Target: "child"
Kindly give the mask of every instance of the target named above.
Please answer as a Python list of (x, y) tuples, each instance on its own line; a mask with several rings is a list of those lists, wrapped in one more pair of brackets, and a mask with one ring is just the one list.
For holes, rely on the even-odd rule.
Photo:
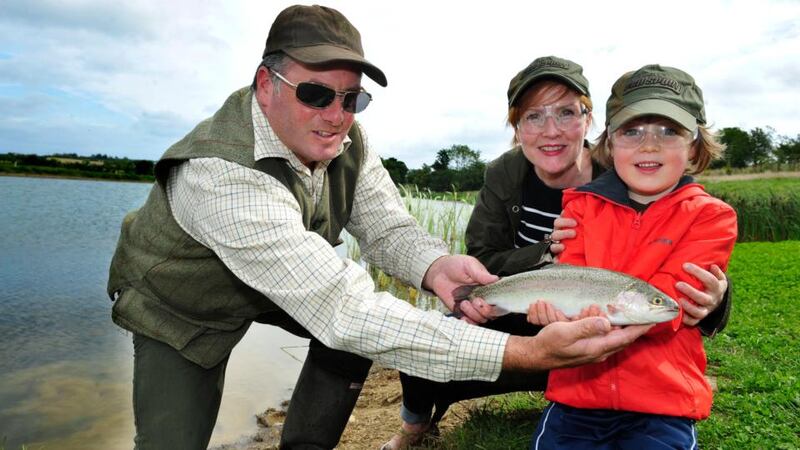
[[(700, 173), (724, 148), (707, 129), (701, 90), (690, 75), (675, 68), (647, 65), (616, 80), (606, 106), (606, 129), (596, 144), (597, 159), (612, 169), (587, 185), (563, 192), (564, 216), (577, 219), (576, 238), (567, 242), (560, 263), (600, 267), (624, 272), (647, 281), (677, 299), (676, 282), (682, 280), (697, 287), (701, 284), (682, 271), (682, 264), (689, 261), (707, 269), (713, 264), (725, 269), (737, 237), (736, 213), (729, 205), (709, 195), (685, 173)], [(553, 402), (544, 410), (531, 444), (531, 449), (596, 449), (600, 448), (649, 449), (697, 449), (694, 421), (709, 416), (713, 394), (704, 376), (706, 362), (700, 330), (682, 325), (680, 315), (671, 322), (659, 324), (627, 348), (600, 363), (551, 371), (545, 397)]]

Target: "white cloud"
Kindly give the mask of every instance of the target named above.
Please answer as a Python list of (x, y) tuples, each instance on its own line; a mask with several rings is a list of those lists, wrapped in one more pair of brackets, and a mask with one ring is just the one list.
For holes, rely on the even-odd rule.
[[(718, 126), (772, 126), (781, 134), (800, 135), (800, 88), (800, 6), (797, 2), (675, 1), (652, 6), (637, 2), (485, 2), (473, 5), (462, 2), (337, 0), (323, 3), (341, 10), (361, 31), (367, 58), (384, 70), (390, 82), (387, 89), (365, 80), (376, 101), (358, 118), (366, 125), (372, 144), (385, 157), (393, 156), (413, 167), (432, 162), (437, 149), (466, 143), (490, 159), (506, 149), (511, 135), (505, 124), (507, 83), (514, 74), (538, 56), (553, 54), (582, 63), (593, 93), (596, 122), (602, 123), (604, 106), (611, 84), (620, 74), (650, 62), (680, 67), (693, 75), (705, 92), (709, 119)], [(198, 121), (211, 114), (231, 91), (250, 82), (272, 20), (291, 1), (141, 1), (124, 3), (103, 1), (13, 1), (0, 7), (0, 100), (27, 96), (87, 99), (98, 105), (93, 114), (113, 114), (126, 141), (143, 132), (142, 149), (126, 143), (86, 141), (86, 153), (111, 153), (96, 146), (108, 145), (129, 156), (154, 158)], [(88, 114), (83, 120), (72, 105), (63, 112), (75, 126), (102, 121)], [(0, 110), (0, 124), (9, 128), (13, 111)], [(81, 133), (75, 133), (70, 148), (81, 148)], [(29, 108), (26, 117), (35, 122), (38, 108)], [(51, 132), (64, 132), (63, 124)], [(112, 140), (114, 130), (104, 130)]]

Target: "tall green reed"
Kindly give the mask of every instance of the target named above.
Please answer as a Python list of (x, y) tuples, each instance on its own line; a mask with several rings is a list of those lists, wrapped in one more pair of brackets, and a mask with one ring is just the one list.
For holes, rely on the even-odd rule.
[(800, 178), (775, 178), (743, 181), (732, 181), (710, 182), (704, 183), (709, 193), (721, 199), (733, 207), (737, 213), (739, 229), (739, 242), (766, 241), (800, 240)]
[[(449, 252), (453, 254), (463, 254), (466, 250), (464, 235), (465, 228), (473, 206), (463, 201), (464, 195), (454, 190), (445, 194), (435, 194), (428, 190), (420, 190), (415, 186), (411, 188), (401, 186), (400, 190), (407, 210), (428, 233), (439, 237), (447, 244)], [(423, 309), (432, 309), (439, 308), (438, 300), (434, 297), (427, 296), (411, 286), (405, 284), (399, 280), (388, 275), (378, 268), (365, 262), (362, 262), (373, 279), (378, 290), (388, 292), (399, 298), (407, 300), (412, 304)], [(347, 251), (347, 257), (356, 261), (361, 261), (361, 252), (355, 239), (350, 236), (345, 236)]]

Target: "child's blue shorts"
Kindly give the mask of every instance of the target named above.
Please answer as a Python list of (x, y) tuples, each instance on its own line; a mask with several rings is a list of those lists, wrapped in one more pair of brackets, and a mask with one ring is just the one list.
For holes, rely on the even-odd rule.
[(694, 420), (686, 418), (622, 411), (595, 409), (580, 409), (552, 402), (544, 411), (531, 442), (531, 450), (559, 449), (582, 450), (614, 450), (619, 449), (642, 450), (658, 450), (675, 449), (698, 450), (697, 437)]

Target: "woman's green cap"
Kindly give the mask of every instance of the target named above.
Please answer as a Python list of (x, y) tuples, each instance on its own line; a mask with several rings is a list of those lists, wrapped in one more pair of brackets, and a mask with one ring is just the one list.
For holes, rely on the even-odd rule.
[(386, 77), (381, 70), (364, 58), (360, 34), (344, 15), (335, 9), (317, 5), (310, 6), (294, 5), (285, 9), (278, 15), (270, 28), (262, 58), (281, 50), (292, 58), (305, 64), (316, 65), (334, 62), (351, 62), (359, 66), (363, 73), (382, 86), (387, 86)]
[(630, 120), (640, 117), (650, 115), (660, 116), (672, 120), (687, 129), (694, 132), (699, 124), (705, 124), (706, 122), (702, 90), (695, 84), (695, 80), (687, 73), (675, 68), (657, 65), (647, 65), (637, 70), (626, 73), (616, 81), (612, 87), (612, 92), (606, 104), (606, 125), (610, 134)]
[(590, 96), (589, 91), (589, 83), (582, 73), (582, 67), (572, 61), (552, 56), (547, 56), (536, 59), (511, 79), (507, 93), (509, 107), (513, 106), (531, 85), (535, 82), (545, 79), (555, 79), (574, 89), (582, 95)]

